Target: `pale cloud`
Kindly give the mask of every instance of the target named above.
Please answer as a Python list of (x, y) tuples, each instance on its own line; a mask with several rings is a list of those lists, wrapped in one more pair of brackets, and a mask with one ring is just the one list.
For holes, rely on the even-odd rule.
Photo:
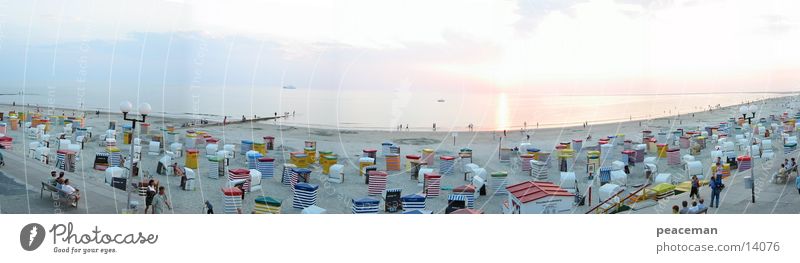
[(465, 34), (478, 39), (485, 39), (500, 42), (508, 40), (513, 34), (512, 26), (518, 19), (515, 2), (506, 0), (495, 1), (455, 0), (430, 1), (422, 0), (384, 1), (365, 0), (321, 1), (298, 0), (294, 1), (221, 1), (206, 0), (193, 2), (194, 15), (199, 26), (206, 29), (240, 33), (280, 39), (296, 43), (335, 42), (364, 48), (401, 48), (414, 43), (444, 43), (443, 35), (448, 32)]
[[(274, 74), (303, 76), (316, 69), (316, 75), (335, 80), (343, 73), (342, 66), (357, 60), (355, 68), (373, 73), (347, 75), (349, 83), (389, 83), (410, 78), (416, 85), (442, 88), (466, 83), (481, 88), (541, 87), (560, 84), (588, 89), (593, 83), (648, 82), (709, 84), (739, 80), (743, 83), (768, 85), (776, 90), (793, 87), (800, 70), (800, 1), (792, 0), (652, 0), (646, 1), (624, 0), (443, 0), (439, 1), (405, 0), (388, 1), (368, 0), (316, 1), (308, 0), (230, 1), (200, 0), (171, 1), (159, 0), (97, 0), (69, 1), (17, 1), (7, 9), (4, 45), (25, 44), (30, 31), (33, 46), (53, 46), (65, 55), (78, 42), (92, 40), (113, 45), (119, 41), (137, 42), (128, 49), (117, 49), (117, 58), (139, 57), (140, 49), (154, 50), (153, 44), (142, 41), (150, 33), (167, 39), (177, 32), (191, 32), (190, 36), (227, 44), (208, 49), (208, 54), (225, 55), (229, 46), (269, 44), (270, 53), (259, 62)], [(233, 62), (249, 67), (257, 61), (245, 54)], [(193, 53), (193, 42), (185, 42), (180, 49)], [(313, 81), (320, 88), (335, 82)], [(102, 61), (93, 68), (106, 67), (109, 62)], [(105, 57), (108, 50), (97, 50), (98, 56)]]

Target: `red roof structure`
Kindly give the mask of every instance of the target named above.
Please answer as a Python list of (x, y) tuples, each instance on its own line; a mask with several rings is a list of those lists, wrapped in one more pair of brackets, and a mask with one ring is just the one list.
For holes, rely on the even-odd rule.
[(547, 197), (568, 196), (574, 196), (574, 194), (567, 191), (557, 185), (550, 182), (538, 181), (527, 181), (506, 187), (507, 190), (522, 203), (526, 203)]

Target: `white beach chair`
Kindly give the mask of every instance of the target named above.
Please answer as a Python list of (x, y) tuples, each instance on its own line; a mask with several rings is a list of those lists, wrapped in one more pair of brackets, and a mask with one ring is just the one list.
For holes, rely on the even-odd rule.
[(262, 175), (261, 172), (255, 169), (250, 169), (250, 183), (248, 192), (253, 192), (260, 191), (262, 190), (261, 179)]

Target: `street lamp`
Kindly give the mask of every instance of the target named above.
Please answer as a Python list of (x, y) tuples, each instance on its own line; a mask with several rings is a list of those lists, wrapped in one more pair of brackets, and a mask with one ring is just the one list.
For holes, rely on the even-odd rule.
[(743, 119), (747, 119), (747, 114), (749, 111), (749, 107), (744, 105), (739, 108), (740, 115), (741, 114), (743, 115)]
[[(754, 131), (751, 126), (750, 133), (750, 143), (749, 147), (751, 163), (751, 168), (750, 166), (752, 183), (751, 192), (751, 202), (755, 204), (755, 178), (754, 171), (756, 166), (755, 163), (755, 155), (753, 147), (756, 141)], [(751, 124), (750, 120), (755, 117), (756, 113), (759, 107), (755, 105), (751, 105), (747, 110), (751, 112), (753, 116), (748, 119), (748, 124)], [(743, 105), (742, 108), (746, 108)]]
[(141, 119), (137, 118), (129, 118), (128, 115), (132, 110), (132, 106), (131, 102), (127, 101), (120, 102), (120, 110), (123, 114), (123, 119), (132, 122), (131, 139), (131, 145), (129, 159), (130, 160), (129, 173), (133, 174), (134, 148), (133, 138), (135, 138), (136, 122), (145, 122), (147, 116), (151, 111), (152, 109), (149, 103), (142, 103), (139, 107), (138, 112), (141, 116)]
[[(142, 103), (139, 107), (138, 112), (141, 116), (141, 119), (135, 118), (128, 118), (128, 113), (130, 113), (133, 108), (131, 102), (127, 101), (120, 102), (120, 110), (123, 114), (123, 119), (132, 122), (131, 137), (131, 145), (129, 157), (130, 162), (129, 169), (129, 174), (131, 178), (133, 175), (134, 152), (135, 146), (133, 140), (136, 128), (136, 122), (145, 122), (146, 116), (150, 113), (152, 109), (149, 103)], [(126, 191), (128, 195), (127, 200), (126, 209), (131, 209), (131, 191)], [(135, 187), (139, 187), (138, 183)]]

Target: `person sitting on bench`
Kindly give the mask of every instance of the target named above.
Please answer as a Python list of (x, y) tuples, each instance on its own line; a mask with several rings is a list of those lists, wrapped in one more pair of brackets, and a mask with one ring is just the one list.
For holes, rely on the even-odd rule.
[(773, 175), (772, 181), (775, 183), (781, 183), (786, 181), (787, 177), (788, 171), (785, 164), (781, 164), (781, 167), (777, 173)]
[(55, 186), (60, 189), (61, 187), (61, 185), (63, 185), (65, 181), (64, 174), (63, 170), (62, 172), (60, 172), (58, 176), (55, 180), (56, 183)]
[(48, 179), (48, 184), (53, 186), (57, 186), (58, 182), (57, 181), (57, 175), (56, 171), (51, 171), (51, 177), (52, 178)]
[(70, 183), (69, 179), (65, 179), (63, 184), (61, 186), (61, 190), (65, 196), (65, 197), (69, 198), (71, 195), (74, 200), (71, 204), (73, 207), (77, 207), (77, 203), (80, 199), (80, 195), (79, 190), (71, 186)]

